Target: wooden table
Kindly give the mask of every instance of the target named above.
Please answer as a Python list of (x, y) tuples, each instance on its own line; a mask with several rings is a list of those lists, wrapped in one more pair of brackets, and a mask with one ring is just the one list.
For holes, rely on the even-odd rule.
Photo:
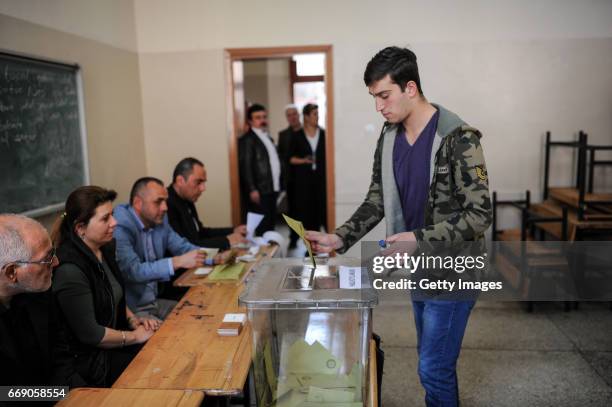
[(211, 395), (234, 395), (241, 392), (245, 383), (251, 362), (251, 330), (248, 323), (238, 337), (220, 337), (216, 331), (226, 313), (245, 312), (244, 308), (238, 308), (238, 297), (244, 285), (219, 284), (192, 287), (164, 322), (159, 330), (147, 343), (115, 383), (112, 388), (153, 389), (180, 389), (201, 390)]
[(198, 391), (138, 389), (120, 389), (98, 388), (78, 388), (71, 391), (67, 397), (56, 405), (62, 407), (82, 406), (101, 407), (132, 406), (163, 407), (169, 406), (184, 407), (199, 407), (204, 397), (204, 393)]
[[(568, 232), (567, 237), (568, 241), (580, 240), (579, 237), (580, 233), (586, 231), (612, 231), (612, 219), (608, 218), (593, 220), (579, 220), (575, 212), (569, 210), (568, 215)], [(549, 201), (530, 205), (530, 209), (533, 213), (544, 216), (551, 216), (560, 217), (562, 213), (562, 208), (554, 203)], [(536, 228), (540, 229), (559, 239), (561, 238), (561, 222), (553, 223), (537, 223)]]
[[(178, 287), (188, 287), (212, 284), (228, 284), (239, 285), (243, 283), (254, 266), (267, 258), (271, 258), (276, 254), (279, 249), (279, 245), (268, 245), (261, 247), (255, 261), (247, 263), (245, 267), (247, 268), (239, 281), (212, 281), (208, 280), (207, 275), (200, 276), (195, 274), (195, 269), (186, 270), (179, 278), (177, 278), (173, 284)], [(245, 254), (248, 250), (244, 250), (239, 254)]]

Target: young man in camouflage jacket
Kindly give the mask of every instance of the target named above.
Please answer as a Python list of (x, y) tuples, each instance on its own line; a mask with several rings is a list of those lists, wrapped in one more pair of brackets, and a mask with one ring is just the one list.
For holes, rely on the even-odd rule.
[[(375, 153), (371, 184), (366, 198), (349, 220), (331, 234), (309, 231), (307, 237), (317, 252), (337, 251), (342, 254), (385, 218), (387, 229), (387, 242), (423, 247), (439, 242), (443, 245), (451, 246), (470, 241), (484, 250), (484, 233), (490, 224), (491, 210), (486, 169), (479, 131), (463, 122), (457, 115), (438, 105), (429, 103), (422, 93), (415, 54), (407, 49), (388, 47), (379, 52), (367, 65), (364, 75), (364, 81), (375, 101), (377, 109), (386, 119)], [(418, 370), (421, 382), (426, 391), (426, 405), (431, 406), (457, 406), (458, 402), (456, 364), (466, 326), (474, 301), (412, 300), (418, 341), (419, 366)]]

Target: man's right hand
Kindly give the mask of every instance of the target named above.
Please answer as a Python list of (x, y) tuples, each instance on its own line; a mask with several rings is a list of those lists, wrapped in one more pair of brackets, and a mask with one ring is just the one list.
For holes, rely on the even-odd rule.
[(334, 234), (330, 234), (314, 231), (306, 231), (305, 237), (310, 243), (313, 250), (318, 253), (328, 253), (343, 247), (343, 241), (338, 235)]
[(230, 246), (233, 246), (237, 244), (245, 243), (248, 241), (247, 240), (243, 234), (239, 233), (233, 233), (226, 236), (230, 244)]
[(201, 267), (204, 263), (205, 258), (207, 254), (197, 249), (186, 253), (180, 256), (173, 257), (172, 261), (174, 269), (185, 268), (187, 269), (197, 267)]
[(254, 190), (250, 192), (249, 196), (251, 201), (256, 204), (259, 205), (260, 203), (260, 195), (258, 191), (256, 190)]

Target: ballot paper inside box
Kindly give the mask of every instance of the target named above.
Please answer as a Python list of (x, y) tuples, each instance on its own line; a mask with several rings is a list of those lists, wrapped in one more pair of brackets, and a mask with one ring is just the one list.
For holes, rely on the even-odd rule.
[(358, 259), (338, 258), (317, 260), (316, 268), (312, 268), (312, 263), (301, 259), (275, 259), (263, 263), (248, 283), (247, 288), (240, 298), (240, 304), (246, 306), (252, 333), (255, 388), (258, 406), (290, 407), (309, 406), (361, 407), (366, 405), (368, 387), (369, 340), (371, 336), (372, 309), (377, 303), (377, 297), (369, 282), (366, 269), (360, 269)]

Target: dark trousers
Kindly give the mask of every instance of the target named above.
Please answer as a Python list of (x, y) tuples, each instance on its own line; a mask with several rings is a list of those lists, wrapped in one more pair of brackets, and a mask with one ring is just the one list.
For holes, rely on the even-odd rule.
[(417, 333), (418, 371), (421, 383), (426, 391), (425, 400), (427, 407), (454, 407), (458, 406), (459, 397), (456, 367), (467, 322), (475, 301), (424, 300), (426, 301), (413, 301), (414, 315)]
[(256, 230), (256, 235), (261, 236), (265, 231), (274, 230), (276, 219), (276, 201), (279, 194), (276, 192), (266, 194), (260, 194), (260, 201), (259, 205), (249, 201), (248, 210), (256, 213), (263, 214), (264, 217)]

